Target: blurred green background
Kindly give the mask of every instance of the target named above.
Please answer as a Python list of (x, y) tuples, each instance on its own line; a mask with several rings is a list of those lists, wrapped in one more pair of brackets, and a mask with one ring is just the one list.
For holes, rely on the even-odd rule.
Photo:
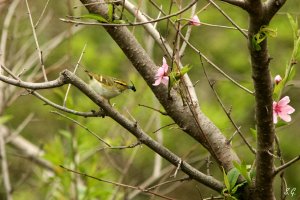
[[(100, 149), (105, 146), (84, 129), (67, 119), (49, 112), (55, 110), (33, 96), (27, 95), (21, 88), (9, 93), (12, 87), (8, 87), (9, 103), (3, 114), (13, 116), (5, 125), (14, 131), (31, 112), (35, 118), (22, 130), (21, 135), (45, 151), (44, 158), (50, 161), (57, 166), (58, 174), (54, 176), (21, 155), (23, 154), (8, 144), (7, 153), (11, 181), (14, 188), (13, 195), (15, 200), (36, 199), (74, 199), (74, 190), (72, 185), (75, 175), (60, 169), (59, 165), (74, 168), (74, 159), (76, 169), (99, 178), (134, 185), (140, 185), (148, 181), (153, 185), (165, 180), (170, 180), (175, 168), (163, 160), (159, 177), (152, 182), (155, 154), (144, 145), (138, 147), (121, 150), (111, 149)], [(134, 118), (143, 129), (152, 137), (161, 140), (165, 146), (200, 170), (206, 173), (206, 164), (207, 152), (192, 139), (175, 126), (168, 126), (157, 133), (153, 133), (162, 126), (172, 123), (170, 118), (138, 105), (141, 104), (162, 109), (151, 91), (123, 53), (101, 26), (76, 26), (62, 22), (59, 18), (63, 18), (67, 15), (79, 16), (87, 12), (78, 1), (50, 1), (44, 15), (36, 29), (49, 79), (55, 79), (63, 69), (73, 70), (86, 43), (86, 48), (81, 64), (91, 71), (116, 77), (135, 84), (137, 92), (127, 91), (123, 94), (111, 100), (117, 110), (130, 119)], [(236, 30), (201, 25), (193, 28), (190, 42), (222, 69), (241, 84), (253, 90), (249, 57), (246, 38)], [(26, 69), (21, 78), (26, 78), (36, 68), (40, 66), (26, 7), (25, 1), (21, 1), (18, 5), (8, 30), (6, 66), (10, 68), (19, 67), (15, 72), (17, 74)], [(255, 139), (250, 132), (250, 128), (255, 128), (254, 117), (254, 98), (234, 85), (206, 63), (204, 63), (210, 79), (215, 81), (215, 87), (227, 109), (232, 108), (231, 115), (251, 143), (255, 147)], [(288, 1), (274, 18), (269, 27), (277, 30), (277, 37), (269, 39), (272, 75), (284, 75), (285, 67), (290, 58), (293, 47), (292, 31), (286, 13), (292, 14), (294, 18), (299, 16), (300, 1)], [(222, 131), (228, 139), (236, 131), (226, 116), (209, 86), (196, 53), (188, 47), (181, 62), (194, 66), (189, 74), (193, 82), (198, 82), (195, 87), (202, 110)], [(292, 116), (293, 120), (291, 124), (277, 129), (283, 157), (287, 161), (299, 155), (299, 148), (297, 144), (299, 140), (299, 89), (300, 85), (298, 65), (294, 85), (287, 88), (283, 94), (291, 97), (291, 105), (297, 110)], [(135, 191), (90, 179), (82, 176), (78, 185), (79, 199), (160, 199), (140, 193), (136, 197)], [(86, 118), (65, 114), (89, 128), (114, 146), (133, 145), (137, 140), (119, 125), (109, 118)], [(216, 193), (194, 181), (185, 181), (160, 187), (156, 192), (179, 199), (200, 199), (200, 194), (204, 198)], [(67, 107), (81, 111), (98, 110), (97, 106), (72, 86), (67, 103)], [(201, 21), (206, 23), (231, 26), (230, 22), (215, 8), (211, 5), (198, 15)], [(245, 12), (235, 7), (218, 2), (224, 11), (241, 27), (247, 29), (248, 16)], [(285, 171), (286, 183), (289, 188), (296, 188), (300, 192), (300, 179), (297, 173), (300, 169), (300, 163), (296, 163)], [(254, 157), (240, 140), (239, 136), (235, 136), (232, 145), (242, 160), (251, 165)], [(61, 105), (62, 105), (67, 87), (44, 91), (40, 91), (42, 95)], [(29, 1), (34, 23), (38, 20), (47, 1)], [(136, 36), (141, 44), (146, 48), (150, 39), (142, 27), (137, 26), (129, 28)], [(147, 1), (134, 1), (153, 18), (157, 17), (158, 11)], [(163, 51), (155, 44), (149, 50), (158, 66), (162, 64)], [(217, 165), (213, 162), (209, 173), (222, 181), (222, 176)], [(9, 3), (4, 3), (0, 14), (1, 30), (4, 30), (3, 26)], [(164, 36), (167, 32), (167, 21), (157, 23), (157, 28)], [(157, 4), (162, 6), (166, 12), (169, 8), (169, 1), (157, 0)], [(280, 191), (280, 180), (277, 176), (274, 187), (277, 197)], [(170, 30), (167, 39), (171, 44), (174, 39), (174, 30)], [(207, 1), (198, 1), (197, 12), (206, 5)], [(77, 73), (84, 81), (89, 79), (80, 69)], [(1, 181), (0, 199), (4, 198), (3, 182)], [(33, 80), (42, 81), (41, 77), (38, 73)], [(135, 20), (126, 11), (125, 16), (130, 20)], [(186, 12), (181, 16), (189, 18), (191, 12)], [(185, 176), (179, 171), (178, 178)], [(288, 195), (287, 199), (297, 199)], [(173, 12), (179, 9), (174, 6)], [(276, 164), (280, 165), (278, 158)]]

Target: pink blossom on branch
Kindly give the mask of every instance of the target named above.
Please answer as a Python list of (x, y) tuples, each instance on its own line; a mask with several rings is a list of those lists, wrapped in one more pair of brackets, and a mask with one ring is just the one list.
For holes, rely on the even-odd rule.
[(282, 77), (280, 75), (276, 75), (274, 79), (276, 85), (277, 85), (282, 81)]
[(194, 16), (190, 19), (189, 24), (195, 26), (200, 26), (201, 24), (201, 23), (197, 15)]
[(163, 56), (163, 65), (158, 69), (156, 74), (155, 77), (155, 83), (152, 85), (157, 86), (161, 84), (161, 83), (165, 85), (168, 85), (169, 80), (168, 73), (168, 67), (169, 67), (167, 63), (165, 58)]
[(278, 117), (287, 122), (289, 122), (291, 121), (291, 117), (290, 114), (292, 114), (295, 110), (294, 108), (287, 104), (290, 102), (290, 99), (287, 95), (277, 102), (274, 101), (273, 104), (273, 121), (275, 125), (278, 121)]

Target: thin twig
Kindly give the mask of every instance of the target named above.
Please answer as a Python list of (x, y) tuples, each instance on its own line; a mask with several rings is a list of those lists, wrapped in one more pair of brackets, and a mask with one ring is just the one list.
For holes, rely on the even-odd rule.
[[(183, 41), (183, 42), (179, 51), (179, 57), (180, 59), (183, 55), (185, 51), (187, 45), (186, 42)], [(185, 40), (189, 40), (189, 39), (191, 35), (192, 30), (192, 26), (188, 26), (185, 36)], [(192, 18), (195, 14), (197, 6), (197, 4), (194, 4), (191, 10), (191, 16), (190, 14), (191, 18)]]
[(43, 9), (41, 14), (36, 23), (34, 27), (36, 29), (45, 12), (50, 0), (47, 0), (47, 1)]
[(142, 142), (139, 141), (135, 143), (130, 145), (124, 146), (116, 146), (102, 147), (96, 150), (96, 151), (100, 151), (108, 149), (118, 149), (116, 150), (129, 149), (134, 148), (138, 146), (142, 145)]
[(9, 171), (6, 157), (5, 144), (4, 140), (3, 135), (0, 135), (0, 156), (2, 172), (3, 182), (6, 194), (6, 199), (9, 200), (13, 200), (12, 193), (12, 189), (9, 176)]
[[(84, 53), (85, 53), (86, 45), (87, 45), (86, 42), (83, 48), (77, 63), (76, 64), (75, 68), (73, 72), (75, 74), (77, 70), (78, 66), (79, 68), (79, 63), (80, 63)], [(63, 107), (67, 106), (66, 105), (66, 103), (68, 96), (71, 86), (71, 84), (69, 84), (65, 95), (63, 103)]]
[(285, 170), (285, 169), (299, 160), (300, 160), (300, 155), (291, 160), (280, 166), (275, 169), (273, 175), (274, 173), (274, 176), (278, 174), (280, 171)]
[(148, 190), (152, 190), (162, 186), (168, 184), (176, 182), (182, 182), (192, 180), (190, 177), (186, 177), (177, 179), (174, 180), (166, 181), (150, 187), (146, 189)]
[[(201, 25), (203, 25), (213, 27), (220, 28), (229, 29), (238, 30), (236, 27), (228, 26), (214, 24), (206, 23), (201, 21)], [(246, 32), (248, 32), (248, 30), (246, 29), (240, 29)]]
[(122, 187), (132, 189), (141, 191), (147, 194), (149, 194), (157, 196), (161, 198), (171, 200), (176, 200), (173, 198), (167, 197), (156, 193), (139, 187), (137, 186), (133, 186), (124, 184), (111, 181), (98, 178), (94, 176), (89, 175), (85, 173), (78, 172), (67, 168), (61, 165), (60, 166), (61, 168), (70, 172), (77, 174), (102, 182), (108, 183), (113, 185)]
[(235, 22), (221, 9), (213, 0), (209, 0), (210, 4), (211, 2), (212, 4), (216, 9), (220, 11), (222, 15), (230, 21), (232, 25), (238, 29), (247, 39), (248, 37), (248, 36)]
[(8, 9), (8, 12), (5, 17), (2, 29), (1, 39), (0, 44), (0, 64), (5, 64), (6, 52), (6, 44), (8, 40), (7, 41), (8, 33), (8, 29), (14, 14), (15, 14), (15, 10), (20, 1), (21, 0), (16, 0), (12, 2)]
[(165, 125), (154, 131), (152, 132), (155, 133), (156, 133), (162, 129), (173, 125), (176, 125), (176, 123), (172, 123)]
[(202, 61), (202, 59), (200, 56), (200, 60), (203, 70), (203, 71), (208, 82), (218, 101), (225, 113), (228, 118), (236, 130), (239, 134), (240, 136), (253, 154), (256, 154), (256, 151), (250, 144), (246, 139), (241, 132), (239, 128), (236, 124), (232, 118), (230, 114), (226, 109), (224, 104), (223, 103), (221, 99), (214, 88), (214, 84), (212, 84), (206, 72), (206, 70)]
[[(104, 117), (105, 115), (105, 113), (101, 110), (97, 112), (94, 111), (90, 112), (82, 112), (73, 110), (59, 105), (49, 100), (41, 95), (37, 92), (29, 89), (27, 89), (28, 92), (33, 95), (45, 102), (46, 104), (51, 106), (62, 111), (76, 115), (86, 117)], [(12, 77), (20, 82), (21, 82), (21, 79), (13, 74), (8, 68), (2, 65), (0, 67), (4, 69), (8, 74), (12, 76)]]
[(40, 48), (36, 33), (35, 28), (34, 26), (32, 17), (30, 9), (28, 4), (28, 0), (25, 0), (27, 8), (30, 21), (33, 33), (34, 38), (36, 45), (41, 66), (44, 77), (44, 80), (47, 81), (48, 81), (46, 73), (43, 59), (42, 52)]
[(163, 115), (167, 116), (168, 114), (165, 112), (151, 107), (146, 105), (140, 104), (137, 105), (139, 106), (151, 109), (152, 110), (156, 111)]
[[(70, 20), (62, 18), (60, 18), (61, 21), (69, 23), (74, 23), (80, 25), (93, 25), (110, 26), (137, 26), (147, 24), (149, 24), (161, 21), (175, 16), (179, 15), (183, 13), (193, 6), (199, 0), (195, 0), (181, 10), (179, 10), (179, 11), (169, 15), (167, 15), (163, 17), (145, 22), (127, 23), (121, 24), (103, 23), (99, 23), (85, 22)], [(71, 17), (73, 16), (68, 16)]]
[(50, 113), (53, 113), (65, 118), (73, 122), (87, 131), (99, 140), (109, 147), (111, 147), (111, 145), (109, 144), (95, 133), (92, 131), (87, 127), (83, 125), (77, 121), (59, 112), (55, 111), (50, 111)]
[(178, 172), (180, 168), (182, 163), (182, 159), (180, 159), (180, 160), (173, 175), (170, 176), (175, 178), (176, 177)]

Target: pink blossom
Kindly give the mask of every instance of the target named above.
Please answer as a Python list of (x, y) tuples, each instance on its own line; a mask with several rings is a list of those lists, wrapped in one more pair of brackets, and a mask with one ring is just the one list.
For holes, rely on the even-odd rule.
[(294, 108), (287, 104), (290, 102), (290, 99), (287, 95), (277, 102), (273, 101), (273, 122), (276, 124), (278, 120), (278, 117), (287, 122), (289, 122), (291, 121), (291, 117), (290, 114), (292, 114), (295, 110)]
[(157, 86), (162, 83), (165, 85), (168, 85), (169, 80), (168, 73), (168, 67), (169, 67), (167, 63), (165, 58), (163, 56), (163, 65), (158, 69), (156, 74), (155, 77), (155, 83), (152, 85)]
[(281, 76), (280, 75), (276, 75), (274, 79), (276, 85), (278, 85), (282, 80)]
[(189, 24), (195, 26), (200, 26), (201, 24), (199, 19), (197, 15), (194, 16), (190, 19)]

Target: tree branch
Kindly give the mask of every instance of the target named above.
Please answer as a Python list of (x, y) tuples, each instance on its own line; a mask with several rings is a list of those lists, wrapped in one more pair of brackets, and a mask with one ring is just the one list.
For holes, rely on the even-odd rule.
[(246, 5), (245, 0), (219, 0), (229, 4), (239, 7), (245, 10), (247, 9)]
[(284, 170), (288, 167), (295, 163), (296, 162), (300, 160), (300, 155), (296, 157), (288, 162), (285, 163), (274, 170), (274, 176), (275, 176), (280, 172)]
[(181, 162), (180, 169), (187, 174), (192, 178), (217, 191), (221, 192), (223, 188), (223, 184), (217, 180), (210, 176), (205, 175), (196, 169), (186, 162), (169, 150), (154, 140), (150, 137), (141, 129), (137, 126), (136, 122), (131, 121), (126, 118), (118, 112), (112, 108), (110, 104), (104, 98), (100, 96), (94, 91), (84, 82), (71, 72), (67, 70), (64, 70), (57, 79), (52, 81), (40, 83), (30, 83), (22, 81), (17, 81), (13, 79), (5, 77), (2, 75), (0, 75), (0, 80), (4, 80), (8, 83), (16, 86), (21, 87), (28, 89), (46, 89), (58, 87), (70, 83), (76, 87), (86, 95), (95, 103), (104, 110), (107, 116), (109, 116), (126, 129), (131, 133), (141, 142), (146, 145), (171, 163), (176, 166)]
[[(192, 94), (192, 98), (191, 107), (195, 108), (196, 113), (192, 113), (187, 107), (182, 105), (182, 99), (175, 91), (171, 90), (170, 99), (168, 95), (168, 88), (164, 86), (159, 86), (157, 87), (153, 86), (155, 76), (157, 69), (156, 65), (148, 55), (132, 34), (126, 27), (122, 26), (115, 27), (105, 26), (106, 30), (123, 51), (127, 57), (132, 63), (133, 65), (142, 76), (152, 90), (171, 118), (187, 133), (199, 142), (206, 148), (207, 148), (221, 166), (223, 166), (227, 171), (233, 168), (232, 160), (233, 161), (239, 162), (239, 159), (230, 146), (226, 144), (226, 139), (215, 125), (201, 112), (197, 99), (193, 86), (188, 84), (188, 88)], [(95, 13), (107, 18), (107, 6), (103, 4), (94, 5), (86, 6), (90, 13)], [(89, 4), (95, 2), (95, 0), (80, 0), (84, 4)], [(188, 75), (183, 77), (190, 81)]]
[(264, 5), (266, 12), (266, 17), (269, 22), (273, 17), (284, 4), (287, 1), (285, 0), (269, 0), (265, 2)]
[[(273, 15), (266, 11), (264, 4), (259, 0), (248, 0), (250, 10), (248, 12), (250, 17), (248, 35), (248, 47), (251, 55), (252, 75), (255, 91), (255, 98), (256, 104), (255, 106), (256, 116), (257, 136), (256, 181), (255, 185), (257, 198), (262, 200), (265, 199), (275, 199), (273, 190), (274, 168), (274, 156), (273, 158), (274, 147), (275, 131), (273, 121), (273, 88), (269, 65), (270, 61), (267, 44), (267, 38), (259, 44), (260, 48), (259, 51), (253, 43), (253, 38), (256, 34), (260, 34), (260, 30), (263, 25), (268, 25)], [(272, 8), (272, 12), (276, 11)], [(268, 1), (271, 2), (275, 2), (272, 0)]]

